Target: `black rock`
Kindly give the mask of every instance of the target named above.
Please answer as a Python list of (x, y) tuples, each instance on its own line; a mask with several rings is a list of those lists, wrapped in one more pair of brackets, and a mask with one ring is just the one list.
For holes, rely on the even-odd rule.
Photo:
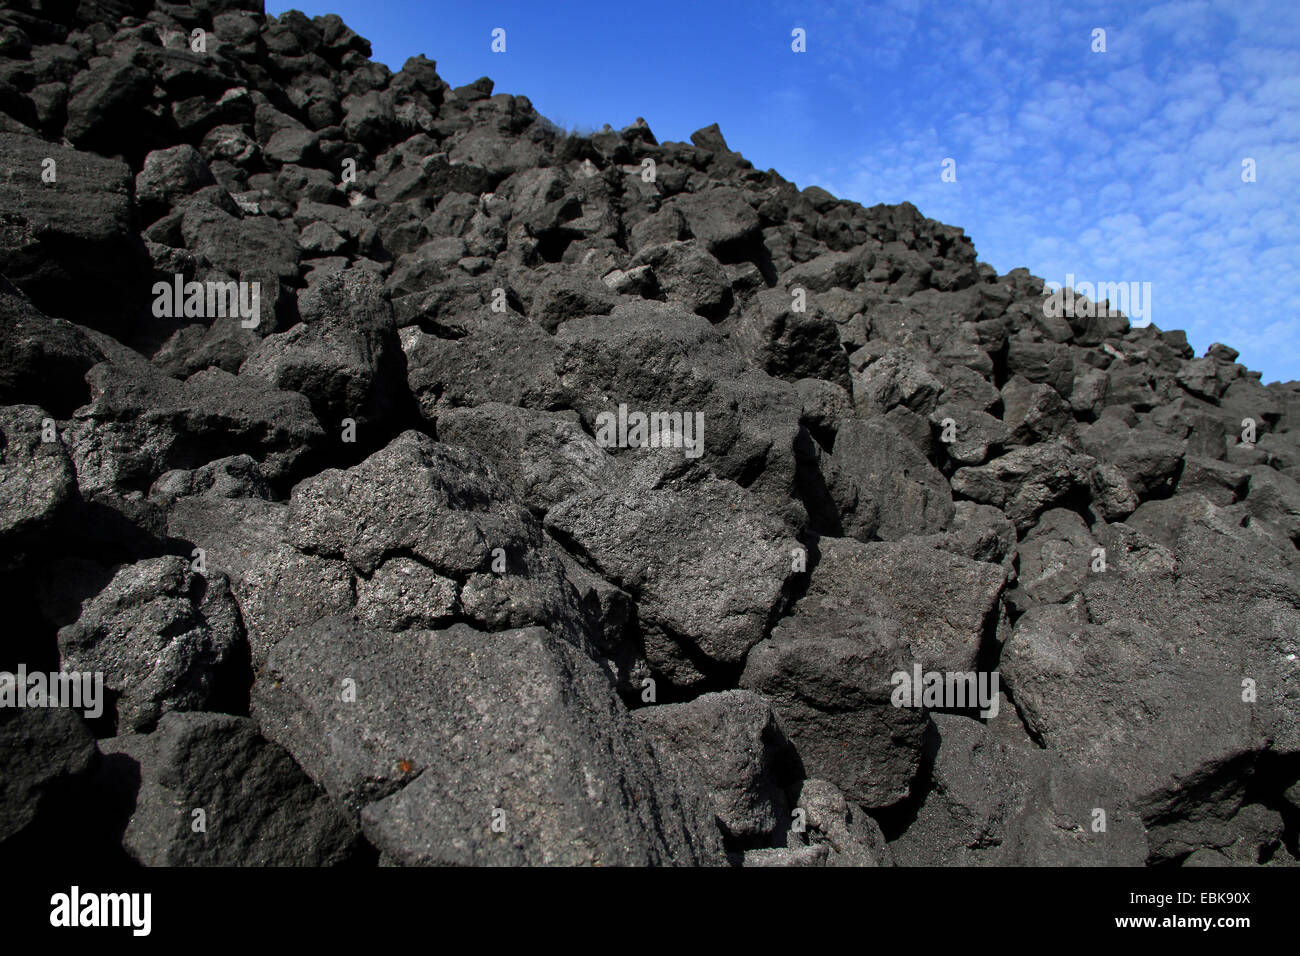
[[(0, 589), (11, 623), (0, 646), (5, 665), (100, 671), (109, 693), (104, 716), (0, 708), (0, 849), (28, 855), (84, 829), (90, 858), (153, 865), (235, 864), (1232, 865), (1297, 862), (1300, 614), (1300, 383), (1263, 384), (1225, 344), (1196, 356), (1182, 333), (1139, 325), (1079, 297), (1074, 315), (1056, 314), (1041, 278), (980, 263), (969, 237), (905, 204), (865, 207), (752, 167), (711, 124), (682, 142), (660, 142), (644, 123), (570, 135), (486, 77), (453, 89), (421, 55), (393, 74), (337, 16), (267, 15), (261, 0), (45, 0), (0, 12)], [(258, 322), (224, 314), (155, 315), (155, 282), (260, 283)], [(1000, 679), (997, 714), (956, 702), (898, 706), (894, 677), (917, 669)]]

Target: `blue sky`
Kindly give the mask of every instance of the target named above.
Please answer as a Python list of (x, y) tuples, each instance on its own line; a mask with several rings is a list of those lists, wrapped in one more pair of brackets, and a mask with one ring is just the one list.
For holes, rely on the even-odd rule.
[[(410, 0), (268, 0), (268, 14), (295, 7), (310, 15), (335, 12), (373, 44), (375, 58), (398, 70), (407, 57), (424, 52), (453, 86), (490, 75), (498, 91), (527, 95), (540, 112), (566, 127), (622, 127), (642, 115), (660, 140), (687, 140), (691, 131), (717, 121), (730, 145), (762, 169), (773, 168), (800, 186), (816, 185), (863, 203), (912, 201), (926, 215), (966, 229), (981, 257), (1003, 273), (1020, 265), (1051, 281), (1151, 282), (1151, 320), (1163, 329), (1185, 328), (1199, 355), (1215, 340), (1231, 344), (1266, 381), (1300, 379), (1300, 4), (1286, 0), (1063, 3), (1020, 0), (841, 2), (653, 2), (465, 3)], [(491, 30), (506, 29), (506, 53), (491, 52)], [(791, 30), (806, 30), (807, 52), (791, 51)], [(1106, 52), (1092, 52), (1094, 28), (1106, 30)], [(940, 180), (946, 158), (956, 161), (956, 183)], [(1256, 182), (1242, 182), (1242, 161), (1254, 159)]]

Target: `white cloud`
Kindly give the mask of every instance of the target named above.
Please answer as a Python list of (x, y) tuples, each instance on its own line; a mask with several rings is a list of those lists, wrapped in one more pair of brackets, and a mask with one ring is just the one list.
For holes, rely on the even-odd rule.
[[(1295, 68), (1300, 36), (1300, 10), (1247, 0), (1230, 6), (1194, 0), (1165, 3), (1135, 15), (1121, 2), (1068, 11), (1058, 4), (1030, 18), (1015, 3), (985, 2), (970, 10), (917, 1), (860, 9), (839, 7), (819, 20), (848, 78), (862, 75), (862, 58), (880, 52), (906, 69), (917, 61), (930, 88), (908, 104), (867, 155), (821, 170), (816, 183), (865, 204), (911, 200), (927, 215), (965, 227), (983, 257), (1002, 271), (1021, 265), (1058, 281), (1067, 271), (1105, 281), (1152, 281), (1160, 290), (1156, 323), (1167, 328), (1186, 327), (1199, 350), (1226, 338), (1252, 367), (1300, 378), (1300, 315), (1287, 305), (1300, 296), (1300, 128), (1300, 79)], [(1087, 52), (1092, 25), (1108, 28), (1108, 53)], [(958, 161), (958, 183), (939, 182), (939, 162), (948, 155)], [(1249, 155), (1258, 164), (1258, 182), (1241, 182), (1241, 160)], [(868, 34), (881, 46), (856, 49)]]

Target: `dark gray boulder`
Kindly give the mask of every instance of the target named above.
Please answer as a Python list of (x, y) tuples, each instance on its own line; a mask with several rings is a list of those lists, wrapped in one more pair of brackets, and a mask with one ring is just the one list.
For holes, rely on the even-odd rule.
[(675, 764), (688, 779), (697, 778), (704, 786), (724, 836), (737, 843), (772, 838), (789, 816), (789, 804), (784, 790), (800, 776), (799, 760), (770, 705), (761, 696), (747, 691), (737, 690), (703, 695), (688, 703), (639, 708), (632, 713), (664, 759)]
[[(1126, 794), (1147, 823), (1153, 859), (1174, 859), (1211, 840), (1206, 820), (1230, 820), (1245, 798), (1244, 775), (1269, 748), (1288, 753), (1295, 749), (1294, 716), (1297, 698), (1288, 667), (1290, 622), (1297, 613), (1294, 573), (1260, 565), (1256, 535), (1197, 495), (1154, 504), (1168, 507), (1166, 518), (1136, 514), (1130, 522), (1162, 536), (1168, 547), (1137, 531), (1106, 542), (1108, 571), (1083, 577), (1079, 595), (1068, 605), (1035, 607), (1022, 616), (1003, 650), (1000, 667), (1027, 727), (1044, 745), (1083, 767), (1104, 769), (1122, 780)], [(1084, 708), (1075, 694), (1083, 692), (1094, 705)], [(1233, 601), (1217, 606), (1231, 592)]]
[(845, 533), (864, 540), (880, 539), (895, 540), (909, 534), (926, 534), (944, 530), (953, 518), (952, 494), (948, 482), (914, 445), (886, 422), (853, 420), (843, 424), (836, 433), (834, 451), (825, 462), (823, 468), (829, 493), (837, 508)]
[(173, 556), (148, 560), (117, 570), (105, 588), (82, 604), (77, 618), (57, 632), (61, 659), (64, 669), (103, 673), (104, 689), (113, 695), (119, 729), (131, 732), (150, 731), (164, 713), (179, 710), (208, 710), (237, 705), (248, 684), (239, 664), (248, 658), (244, 628), (226, 578), (216, 573), (206, 577), (195, 573), (184, 559)]
[(1118, 784), (1103, 773), (1081, 772), (1049, 752), (1018, 749), (1000, 744), (981, 723), (957, 715), (937, 714), (932, 717), (937, 730), (931, 786), (909, 827), (888, 846), (901, 866), (1142, 866), (1147, 858), (1146, 837), (1141, 816), (1119, 796)]
[(848, 608), (835, 614), (796, 615), (774, 628), (772, 636), (751, 650), (739, 684), (771, 700), (808, 774), (828, 780), (843, 790), (847, 798), (870, 808), (890, 806), (908, 797), (919, 770), (927, 717), (921, 710), (892, 707), (890, 674), (911, 668), (911, 660), (898, 623)]
[(251, 719), (220, 714), (171, 712), (164, 716), (153, 734), (119, 736), (99, 743), (103, 758), (96, 785), (108, 800), (130, 805), (124, 825), (123, 845), (133, 860), (145, 866), (323, 866), (343, 864), (358, 858), (362, 848), (356, 825), (319, 790), (283, 749), (262, 739)]
[(812, 310), (795, 307), (790, 293), (779, 289), (765, 289), (744, 306), (733, 339), (754, 366), (776, 377), (792, 380), (808, 377), (820, 378), (847, 387), (850, 383), (848, 362), (840, 343), (839, 334), (833, 322), (814, 306)]
[(486, 403), (473, 408), (454, 408), (440, 412), (437, 419), (438, 438), (450, 444), (469, 447), (489, 460), (522, 503), (542, 514), (572, 495), (609, 486), (618, 479), (614, 458), (583, 430), (580, 419), (574, 412), (547, 412), (496, 403)]
[(254, 694), (254, 714), (267, 736), (284, 747), (333, 798), (359, 811), (362, 829), (386, 860), (400, 864), (693, 865), (722, 863), (719, 836), (703, 811), (702, 794), (678, 791), (615, 696), (606, 675), (579, 651), (540, 628), (486, 634), (465, 626), (385, 636), (332, 619), (294, 633), (275, 648)]
[(959, 469), (952, 475), (951, 484), (953, 493), (967, 499), (1002, 509), (1021, 532), (1028, 530), (1043, 512), (1055, 506), (1086, 501), (1090, 494), (1090, 479), (1095, 459), (1073, 451), (1061, 443), (1053, 442), (1033, 445), (1012, 451), (984, 465)]
[(177, 468), (188, 469), (233, 454), (245, 453), (258, 460), (268, 480), (283, 481), (309, 465), (326, 439), (305, 395), (213, 368), (195, 373), (182, 382), (163, 375), (143, 363), (121, 364), (105, 361), (86, 373), (93, 400), (75, 412), (64, 433), (83, 493), (146, 490), (163, 473)]
[[(0, 179), (0, 209), (4, 209), (0, 239), (0, 273), (14, 283), (45, 313), (110, 328), (147, 295), (148, 259), (135, 229), (131, 171), (126, 163), (26, 136), (0, 132), (0, 155), (5, 156), (6, 175)], [(55, 182), (42, 182), (47, 159), (53, 161)]]
[(20, 836), (44, 815), (64, 813), (77, 787), (85, 782), (94, 765), (96, 754), (95, 740), (76, 712), (65, 708), (18, 708), (0, 707), (0, 797), (0, 851), (13, 838)]
[(382, 292), (382, 281), (367, 271), (355, 268), (328, 275), (300, 294), (298, 310), (302, 321), (285, 332), (266, 336), (240, 367), (239, 376), (263, 380), (277, 388), (307, 395), (317, 419), (334, 432), (343, 429), (346, 419), (352, 419), (364, 444), (377, 444), (375, 438), (392, 429), (392, 424), (406, 414), (409, 395), (405, 387), (406, 365), (389, 302)]
[[(56, 423), (40, 408), (30, 405), (0, 406), (0, 549), (7, 551), (31, 546), (62, 522), (71, 518), (79, 498), (73, 466), (58, 434)], [(51, 433), (53, 440), (44, 441)]]
[(145, 212), (147, 222), (205, 187), (215, 185), (215, 180), (206, 162), (197, 149), (189, 144), (151, 152), (145, 159), (143, 169), (135, 176), (135, 199)]
[(838, 787), (826, 780), (810, 779), (801, 782), (795, 808), (805, 812), (803, 838), (810, 848), (826, 849), (825, 867), (874, 867), (895, 865), (895, 857), (878, 823), (859, 806), (847, 800)]
[(785, 603), (787, 583), (794, 573), (792, 555), (800, 547), (779, 522), (763, 513), (751, 496), (731, 482), (709, 479), (677, 488), (619, 487), (573, 495), (547, 513), (546, 528), (601, 575), (629, 593), (637, 603), (640, 622), (647, 631), (647, 659), (676, 685), (697, 685), (705, 676), (700, 667), (741, 665), (749, 649), (764, 637), (769, 619)]
[(1004, 582), (1003, 569), (914, 544), (892, 543), (865, 544), (849, 539), (821, 539), (820, 558), (803, 597), (773, 631), (771, 637), (750, 652), (740, 683), (771, 698), (810, 775), (822, 777), (843, 789), (847, 797), (868, 807), (883, 807), (906, 797), (919, 766), (926, 717), (921, 710), (893, 706), (894, 673), (921, 670), (972, 671), (978, 664)]
[(62, 418), (89, 400), (89, 389), (84, 380), (85, 373), (104, 358), (103, 353), (79, 326), (65, 320), (49, 318), (36, 309), (29, 299), (7, 282), (0, 278), (0, 404), (35, 404)]

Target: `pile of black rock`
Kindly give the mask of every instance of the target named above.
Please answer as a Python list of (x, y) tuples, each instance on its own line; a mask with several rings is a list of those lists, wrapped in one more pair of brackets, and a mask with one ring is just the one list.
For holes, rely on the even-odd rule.
[(912, 205), (864, 207), (754, 168), (712, 127), (660, 144), (646, 124), (570, 135), (485, 78), (453, 90), (421, 56), (393, 74), (338, 17), (265, 16), (260, 0), (14, 0), (0, 10), (0, 823), (0, 853), (75, 852), (143, 864), (688, 864), (692, 865), (1291, 864), (1300, 856), (1300, 383), (1264, 385), (1222, 344), (1197, 359), (1185, 339), (1078, 296), (1065, 312), (1023, 268), (998, 276), (959, 229), (924, 218)]

